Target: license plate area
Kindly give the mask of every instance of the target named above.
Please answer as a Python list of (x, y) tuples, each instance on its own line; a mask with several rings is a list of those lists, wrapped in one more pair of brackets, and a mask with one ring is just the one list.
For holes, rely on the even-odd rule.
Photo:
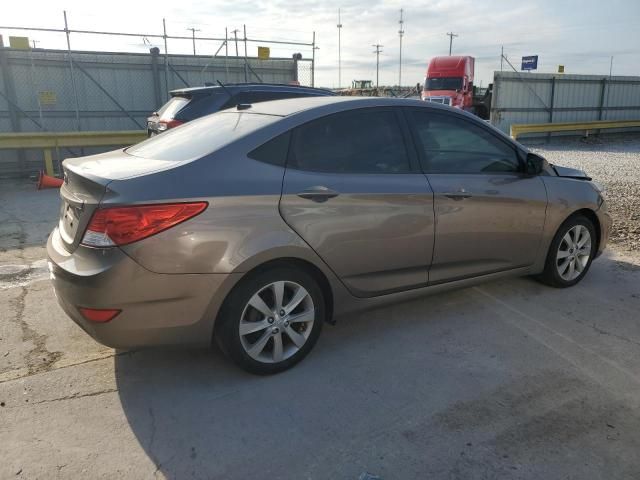
[(77, 232), (80, 221), (80, 210), (64, 200), (61, 205), (60, 220), (60, 229), (64, 240), (69, 243), (72, 243)]

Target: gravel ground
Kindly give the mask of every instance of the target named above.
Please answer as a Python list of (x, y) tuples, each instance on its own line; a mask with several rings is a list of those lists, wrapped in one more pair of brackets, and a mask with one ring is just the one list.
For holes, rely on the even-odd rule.
[(614, 221), (610, 241), (623, 250), (636, 253), (640, 251), (640, 135), (633, 134), (596, 137), (585, 139), (555, 139), (549, 144), (530, 146), (533, 150), (542, 155), (550, 162), (558, 165), (582, 169), (596, 181), (605, 187), (605, 196)]

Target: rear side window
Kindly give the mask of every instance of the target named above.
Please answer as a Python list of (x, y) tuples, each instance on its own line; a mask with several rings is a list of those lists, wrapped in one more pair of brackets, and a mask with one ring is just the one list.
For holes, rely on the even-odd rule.
[(248, 155), (249, 158), (266, 163), (278, 166), (285, 166), (286, 160), (288, 153), (291, 133), (290, 131), (276, 137), (250, 152)]
[(216, 93), (209, 95), (202, 95), (194, 96), (190, 103), (183, 108), (178, 114), (177, 117), (179, 120), (188, 121), (219, 111), (221, 107), (228, 97), (227, 93)]
[(520, 171), (520, 164), (515, 149), (495, 136), (487, 130), (468, 121), (449, 115), (436, 114), (427, 111), (411, 110), (412, 123), (417, 134), (418, 147), (424, 152), (423, 161), (427, 163), (423, 167), (428, 173), (504, 173)]
[(291, 162), (292, 167), (303, 170), (336, 173), (405, 173), (411, 170), (401, 130), (394, 112), (390, 110), (372, 109), (361, 109), (352, 111), (334, 114), (312, 121), (297, 128), (293, 138)]
[(231, 99), (226, 102), (224, 108), (229, 108), (237, 105), (238, 104), (251, 104), (269, 101), (310, 96), (311, 95), (305, 95), (299, 92), (277, 91), (247, 91), (245, 92), (240, 92)]
[(170, 120), (174, 118), (177, 113), (189, 103), (190, 99), (183, 97), (177, 96), (171, 98), (167, 103), (162, 106), (158, 113), (159, 118), (163, 120)]
[(241, 112), (222, 112), (195, 120), (156, 136), (150, 138), (125, 150), (130, 155), (139, 157), (170, 161), (182, 161), (200, 158), (256, 130), (279, 120), (282, 117)]

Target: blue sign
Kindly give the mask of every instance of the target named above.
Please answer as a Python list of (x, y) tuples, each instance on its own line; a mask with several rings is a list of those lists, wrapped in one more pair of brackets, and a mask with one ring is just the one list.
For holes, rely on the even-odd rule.
[(522, 61), (521, 70), (525, 71), (536, 70), (537, 70), (538, 56), (539, 55), (535, 55), (531, 56), (524, 56), (522, 57)]

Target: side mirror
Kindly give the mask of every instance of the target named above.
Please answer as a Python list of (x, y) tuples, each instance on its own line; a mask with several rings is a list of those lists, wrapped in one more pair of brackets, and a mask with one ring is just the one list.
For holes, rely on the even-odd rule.
[(532, 153), (528, 153), (526, 158), (526, 162), (525, 169), (526, 173), (530, 175), (539, 175), (543, 171), (546, 160), (542, 157), (536, 154)]

